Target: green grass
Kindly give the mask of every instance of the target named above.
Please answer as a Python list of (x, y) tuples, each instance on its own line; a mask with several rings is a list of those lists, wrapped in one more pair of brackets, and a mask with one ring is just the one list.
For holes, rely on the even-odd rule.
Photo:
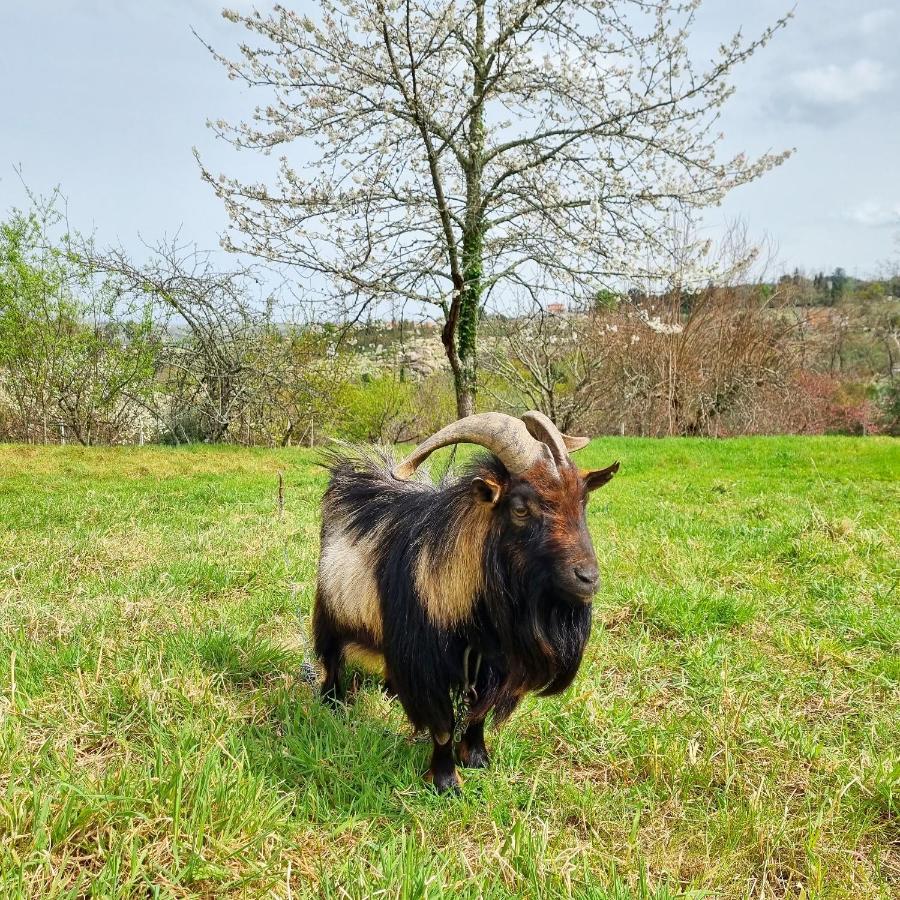
[[(900, 889), (900, 594), (898, 571), (900, 444), (886, 439), (776, 438), (726, 441), (597, 440), (581, 455), (588, 466), (622, 459), (622, 472), (592, 500), (590, 522), (604, 575), (589, 652), (574, 687), (560, 698), (529, 700), (499, 733), (490, 735), (493, 769), (468, 775), (462, 798), (437, 797), (422, 783), (429, 747), (410, 738), (400, 708), (366, 680), (346, 713), (323, 709), (301, 677), (317, 555), (318, 500), (325, 481), (310, 452), (227, 449), (96, 449), (0, 447), (0, 896), (533, 897), (895, 897)], [(276, 514), (277, 471), (285, 472), (286, 515)]]

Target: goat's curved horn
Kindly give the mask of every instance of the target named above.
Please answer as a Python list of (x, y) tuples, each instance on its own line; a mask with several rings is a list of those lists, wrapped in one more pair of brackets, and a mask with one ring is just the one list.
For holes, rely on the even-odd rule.
[(583, 448), (589, 443), (589, 438), (570, 436), (562, 433), (546, 415), (538, 411), (530, 411), (523, 414), (521, 418), (532, 437), (544, 443), (549, 447), (556, 462), (560, 463), (567, 459), (570, 452), (574, 452)]
[(470, 443), (482, 446), (496, 455), (512, 474), (521, 474), (541, 459), (552, 465), (552, 459), (546, 447), (532, 435), (522, 420), (503, 413), (492, 412), (467, 416), (444, 427), (423, 442), (405, 459), (393, 468), (392, 473), (398, 479), (409, 479), (420, 464), (434, 451), (442, 447), (459, 443)]

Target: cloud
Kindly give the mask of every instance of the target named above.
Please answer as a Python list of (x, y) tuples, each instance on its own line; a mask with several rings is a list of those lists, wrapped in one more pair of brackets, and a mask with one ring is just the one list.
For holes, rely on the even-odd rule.
[(849, 210), (846, 215), (850, 222), (866, 227), (873, 228), (891, 227), (900, 225), (900, 202), (892, 204), (886, 204), (873, 201), (866, 201)]
[(834, 64), (802, 70), (790, 77), (789, 84), (796, 100), (809, 105), (820, 107), (851, 105), (858, 103), (866, 97), (883, 91), (891, 81), (891, 75), (881, 62), (868, 59), (861, 59), (847, 66)]
[(805, 122), (823, 127), (831, 127), (875, 103), (884, 104), (884, 94), (891, 86), (895, 74), (880, 61), (865, 57), (848, 64), (834, 63), (800, 69), (784, 77), (766, 104), (768, 114), (777, 119)]
[(882, 34), (890, 27), (897, 16), (896, 10), (889, 8), (882, 7), (868, 12), (862, 15), (859, 21), (859, 31), (865, 36), (878, 36)]

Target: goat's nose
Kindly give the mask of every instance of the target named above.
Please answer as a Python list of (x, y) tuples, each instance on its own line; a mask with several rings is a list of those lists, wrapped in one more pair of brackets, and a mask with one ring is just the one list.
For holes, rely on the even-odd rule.
[(574, 568), (574, 573), (577, 579), (586, 585), (595, 586), (599, 579), (599, 572), (596, 565), (576, 565)]

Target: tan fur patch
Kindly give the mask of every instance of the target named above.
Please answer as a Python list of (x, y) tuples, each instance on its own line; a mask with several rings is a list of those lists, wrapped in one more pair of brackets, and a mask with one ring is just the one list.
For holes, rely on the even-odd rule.
[(384, 677), (386, 673), (386, 667), (384, 655), (380, 653), (356, 643), (350, 642), (345, 649), (345, 656), (347, 660), (355, 664), (361, 668), (366, 672)]
[(457, 530), (452, 548), (442, 548), (440, 554), (433, 554), (427, 546), (419, 552), (415, 575), (416, 587), (429, 618), (437, 625), (450, 627), (468, 618), (471, 613), (476, 595), (483, 585), (483, 551), (491, 520), (491, 505), (481, 504), (468, 514)]
[(362, 628), (369, 632), (374, 640), (380, 643), (383, 636), (382, 612), (375, 575), (374, 556), (374, 537), (354, 540), (341, 531), (336, 531), (324, 539), (320, 557), (319, 578), (324, 591), (328, 610), (337, 621), (350, 628)]

